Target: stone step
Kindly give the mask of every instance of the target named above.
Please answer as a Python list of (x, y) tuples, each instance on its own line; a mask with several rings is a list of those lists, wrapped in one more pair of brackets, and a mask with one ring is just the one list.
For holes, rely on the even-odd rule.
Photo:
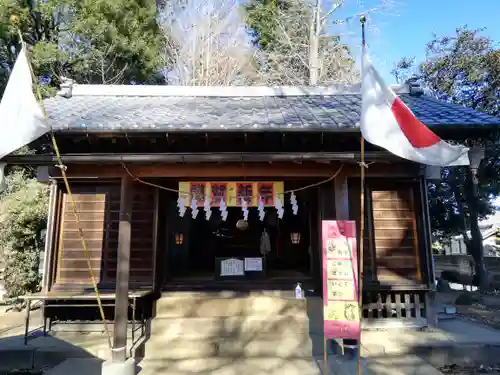
[(311, 333), (322, 333), (323, 329), (323, 321), (318, 319), (311, 319), (305, 315), (297, 314), (299, 315), (277, 315), (265, 317), (259, 316), (206, 317), (174, 318), (154, 318), (151, 324), (151, 331), (154, 336), (168, 338), (174, 338), (181, 337), (202, 339), (216, 337), (239, 337), (243, 339), (264, 333), (268, 334), (272, 334), (276, 337), (280, 337), (300, 335)]
[(323, 349), (323, 339), (322, 335), (310, 335), (306, 334), (293, 336), (288, 336), (276, 338), (275, 335), (262, 333), (256, 337), (243, 339), (240, 337), (216, 337), (199, 340), (199, 339), (182, 338), (170, 339), (156, 335), (149, 338), (146, 344), (146, 357), (148, 360), (153, 359), (167, 359), (176, 360), (200, 358), (222, 357), (237, 358), (250, 358), (262, 356), (281, 358), (309, 358), (314, 354), (322, 353)]
[(321, 298), (313, 297), (305, 299), (298, 299), (269, 295), (225, 296), (220, 293), (177, 293), (176, 295), (162, 296), (156, 303), (156, 318), (175, 317), (221, 317), (244, 316), (303, 315), (322, 314), (322, 302)]
[[(201, 375), (319, 375), (326, 374), (318, 363), (312, 358), (282, 358), (272, 357), (267, 356), (248, 358), (237, 358), (239, 359), (221, 357), (201, 358), (181, 360), (168, 360), (164, 359), (146, 360), (140, 363), (141, 370), (140, 375), (157, 375), (161, 374), (176, 375), (190, 375), (194, 374)], [(333, 372), (328, 373), (332, 375), (337, 374)]]

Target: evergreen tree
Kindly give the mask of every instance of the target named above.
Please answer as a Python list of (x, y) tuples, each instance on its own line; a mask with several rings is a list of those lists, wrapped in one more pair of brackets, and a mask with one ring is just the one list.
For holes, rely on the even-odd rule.
[[(164, 46), (161, 33), (156, 23), (156, 3), (151, 0), (0, 0), (0, 98), (3, 92), (15, 60), (21, 48), (18, 27), (27, 46), (34, 72), (45, 96), (55, 95), (62, 77), (69, 77), (80, 83), (114, 83), (148, 83), (164, 81), (158, 75), (160, 64), (160, 51)], [(40, 253), (44, 248), (39, 234), (46, 225), (48, 190), (46, 185), (38, 183), (29, 170), (13, 168), (7, 177), (8, 190), (0, 194), (0, 257), (4, 257), (6, 268), (5, 272), (6, 288), (10, 297), (38, 290), (40, 278), (38, 272)], [(17, 27), (12, 25), (13, 15)]]
[(3, 92), (10, 70), (20, 49), (20, 44), (16, 28), (11, 25), (11, 18), (14, 13), (19, 19), (18, 25), (28, 46), (35, 74), (39, 78), (45, 95), (53, 95), (60, 82), (61, 77), (69, 77), (80, 83), (146, 83), (159, 82), (160, 52), (163, 47), (162, 35), (156, 23), (156, 5), (154, 0), (129, 1), (125, 0), (0, 0), (0, 92)]
[[(397, 65), (393, 73), (398, 79), (411, 77), (421, 82), (430, 94), (441, 100), (448, 101), (496, 116), (500, 114), (500, 50), (496, 49), (492, 40), (481, 34), (482, 30), (473, 30), (464, 27), (456, 29), (453, 35), (441, 37), (434, 36), (426, 47), (427, 59), (416, 67), (412, 58), (403, 58)], [(481, 219), (492, 213), (492, 200), (500, 194), (500, 150), (497, 143), (498, 133), (492, 132), (488, 138), (466, 140), (467, 145), (487, 147), (487, 152), (478, 171), (477, 201), (471, 197), (472, 184), (469, 169), (461, 167), (447, 168), (443, 171), (441, 182), (429, 184), (429, 198), (432, 229), (435, 236), (445, 242), (453, 235), (462, 234), (468, 250), (475, 260), (477, 283), (485, 286), (487, 274), (484, 265), (482, 241), (476, 219)]]

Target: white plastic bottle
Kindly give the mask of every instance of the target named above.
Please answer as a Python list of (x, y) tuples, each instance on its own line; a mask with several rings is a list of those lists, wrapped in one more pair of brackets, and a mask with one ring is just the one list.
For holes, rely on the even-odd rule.
[(303, 291), (302, 287), (301, 287), (300, 283), (297, 283), (297, 285), (295, 289), (295, 298), (298, 299), (302, 299), (304, 298)]

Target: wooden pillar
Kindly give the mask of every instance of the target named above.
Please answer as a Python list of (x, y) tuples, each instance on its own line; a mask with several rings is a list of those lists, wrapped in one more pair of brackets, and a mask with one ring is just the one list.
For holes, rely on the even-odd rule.
[(52, 267), (54, 247), (54, 240), (57, 230), (55, 223), (56, 221), (58, 198), (58, 188), (57, 181), (52, 180), (50, 184), (50, 191), (48, 208), (47, 223), (45, 243), (43, 264), (42, 287), (42, 291), (47, 292), (50, 288), (53, 278), (52, 277)]
[(334, 181), (335, 197), (335, 208), (336, 220), (349, 220), (349, 209), (348, 180), (346, 174), (341, 173), (336, 177)]
[(160, 192), (158, 188), (156, 188), (154, 194), (154, 219), (153, 223), (154, 227), (153, 238), (153, 276), (152, 280), (153, 286), (153, 290), (156, 291), (162, 286), (157, 283), (158, 276), (157, 273), (158, 269), (157, 266), (157, 262), (159, 258), (157, 252), (158, 254), (158, 241), (159, 221), (160, 223), (159, 216), (159, 206), (160, 198), (159, 194)]
[(315, 207), (311, 206), (311, 219), (313, 219), (313, 213), (317, 214), (315, 220), (317, 235), (311, 235), (311, 240), (312, 254), (311, 261), (312, 263), (311, 268), (313, 272), (314, 278), (315, 289), (321, 293), (323, 289), (323, 274), (322, 269), (323, 265), (322, 248), (322, 222), (325, 218), (324, 211), (324, 191), (323, 186), (318, 186), (316, 189), (316, 194)]
[(132, 211), (133, 189), (133, 182), (130, 177), (123, 177), (121, 181), (120, 216), (119, 227), (118, 248), (116, 284), (114, 331), (113, 338), (113, 362), (125, 362), (127, 354), (126, 350), (127, 342), (128, 316), (128, 296), (131, 246), (131, 223)]

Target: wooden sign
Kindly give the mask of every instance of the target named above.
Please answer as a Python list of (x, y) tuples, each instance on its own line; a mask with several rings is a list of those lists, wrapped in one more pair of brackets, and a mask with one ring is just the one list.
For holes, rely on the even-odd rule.
[(200, 181), (196, 182), (179, 182), (179, 191), (183, 194), (186, 199), (186, 206), (190, 207), (192, 197), (196, 198), (199, 207), (202, 207), (207, 196), (211, 203), (211, 207), (219, 207), (221, 199), (224, 199), (227, 207), (241, 207), (241, 198), (244, 199), (249, 207), (258, 205), (259, 196), (262, 197), (265, 206), (274, 206), (274, 200), (277, 193), (283, 201), (284, 184), (282, 181), (274, 182), (254, 182), (250, 181), (236, 182), (215, 182)]
[(323, 287), (324, 317), (324, 334), (327, 339), (360, 339), (360, 324), (357, 275), (358, 275), (356, 237), (356, 227), (354, 221), (322, 221), (322, 228)]

